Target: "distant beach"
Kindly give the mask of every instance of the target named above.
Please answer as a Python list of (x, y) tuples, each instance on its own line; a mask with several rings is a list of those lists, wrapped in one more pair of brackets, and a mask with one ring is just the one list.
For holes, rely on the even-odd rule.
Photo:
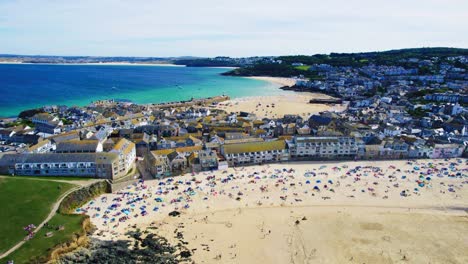
[(343, 105), (315, 104), (308, 103), (310, 99), (322, 98), (326, 99), (331, 98), (327, 95), (316, 93), (292, 93), (292, 94), (261, 96), (248, 96), (240, 98), (236, 98), (222, 102), (214, 107), (220, 109), (230, 112), (240, 113), (242, 111), (256, 114), (257, 118), (280, 118), (287, 114), (294, 115), (298, 115), (306, 119), (313, 114), (317, 114), (324, 111), (341, 112), (347, 107)]
[[(337, 104), (312, 104), (308, 102), (312, 99), (328, 99), (333, 98), (325, 94), (305, 92), (298, 93), (293, 92), (291, 93), (276, 95), (251, 96), (247, 95), (222, 102), (215, 106), (216, 108), (235, 113), (245, 112), (254, 113), (259, 118), (280, 118), (287, 114), (298, 115), (306, 119), (313, 114), (317, 114), (324, 111), (340, 112), (347, 108), (345, 105)], [(253, 76), (251, 77), (242, 77), (248, 79), (266, 81), (278, 86), (295, 86), (296, 80), (292, 78), (257, 76)]]
[(107, 65), (126, 66), (158, 66), (177, 67), (187, 67), (184, 65), (179, 65), (168, 63), (139, 63), (121, 62), (103, 62), (99, 63), (74, 63), (58, 64), (61, 65)]
[(106, 65), (127, 66), (166, 66), (183, 67), (187, 67), (184, 65), (179, 65), (168, 63), (142, 63), (120, 62), (110, 62), (88, 63), (31, 63), (25, 62), (5, 61), (0, 61), (0, 64), (15, 64), (36, 65), (101, 65), (106, 66)]
[(249, 77), (244, 77), (247, 78), (266, 81), (271, 82), (284, 86), (292, 86), (296, 84), (296, 80), (292, 78), (280, 77), (259, 76), (258, 76), (253, 76)]

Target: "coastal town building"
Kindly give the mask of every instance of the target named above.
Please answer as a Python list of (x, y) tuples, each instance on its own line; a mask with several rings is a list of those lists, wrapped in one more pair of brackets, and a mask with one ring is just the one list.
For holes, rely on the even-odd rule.
[[(117, 179), (130, 173), (135, 163), (135, 145), (131, 142), (125, 139), (121, 139), (109, 152), (104, 152), (102, 145), (98, 140), (59, 140), (57, 141), (46, 139), (37, 144), (30, 147), (26, 152), (19, 154), (5, 154), (0, 159), (0, 172), (8, 174), (34, 176), (62, 176), (91, 177), (109, 179)], [(68, 138), (68, 135), (61, 138)]]
[(0, 172), (14, 175), (35, 176), (61, 176), (84, 177), (91, 177), (107, 179), (115, 179), (123, 176), (115, 167), (118, 162), (118, 155), (110, 153), (101, 153), (97, 154), (93, 153), (48, 153), (44, 154), (8, 154), (3, 156), (0, 160)]
[(436, 158), (450, 158), (461, 157), (465, 149), (465, 146), (458, 144), (435, 144), (432, 156), (432, 158), (438, 159)]
[(55, 135), (55, 134), (59, 134), (61, 131), (61, 126), (63, 126), (63, 122), (56, 117), (53, 116), (47, 113), (40, 113), (35, 115), (34, 115), (31, 120), (34, 125), (35, 125), (35, 129), (39, 132)]
[(206, 151), (201, 151), (198, 155), (200, 166), (201, 166), (201, 170), (205, 171), (210, 170), (214, 170), (218, 169), (218, 161), (219, 159), (217, 154), (216, 151), (210, 150), (204, 150)]
[(284, 140), (276, 140), (272, 141), (256, 142), (229, 144), (222, 145), (221, 152), (226, 159), (227, 163), (231, 166), (247, 165), (258, 164), (273, 162), (287, 161), (290, 157), (286, 148), (286, 144)]
[[(387, 159), (446, 158), (468, 156), (468, 97), (467, 72), (461, 63), (466, 63), (466, 56), (456, 56), (449, 60), (438, 58), (406, 58), (383, 65), (372, 63), (345, 65), (329, 62), (309, 65), (299, 57), (286, 63), (302, 68), (308, 73), (295, 79), (295, 86), (284, 89), (325, 93), (334, 98), (328, 99), (314, 99), (308, 103), (325, 103), (332, 106), (328, 111), (298, 114), (287, 113), (282, 116), (268, 113), (281, 107), (281, 102), (271, 104), (257, 103), (255, 112), (237, 107), (232, 111), (218, 103), (230, 99), (224, 96), (171, 103), (138, 105), (133, 103), (108, 100), (95, 102), (85, 107), (47, 106), (40, 110), (35, 110), (26, 118), (0, 122), (0, 154), (7, 153), (16, 155), (2, 161), (9, 173), (36, 175), (56, 175), (55, 165), (61, 163), (59, 156), (63, 154), (64, 171), (69, 175), (108, 178), (118, 178), (136, 172), (135, 159), (139, 160), (138, 165), (154, 177), (163, 177), (182, 173), (225, 169), (229, 166), (242, 166), (273, 162), (311, 160), (368, 160)], [(282, 65), (283, 61), (273, 57), (260, 61)], [(226, 58), (217, 58), (222, 61), (232, 59)], [(259, 112), (266, 114), (260, 117)]]
[(176, 151), (175, 153), (176, 154), (172, 156), (170, 160), (170, 164), (171, 172), (175, 174), (180, 174), (185, 173), (189, 165), (188, 162), (187, 156), (186, 156), (182, 153), (180, 153)]
[(97, 140), (70, 140), (72, 141), (67, 141), (59, 142), (56, 146), (55, 152), (58, 153), (91, 153), (102, 152), (103, 150), (103, 145)]
[(27, 151), (29, 153), (45, 153), (53, 151), (55, 148), (55, 144), (53, 144), (50, 140), (46, 139), (45, 139), (29, 147)]
[(162, 149), (164, 150), (159, 150), (151, 151), (151, 153), (148, 157), (148, 164), (150, 171), (151, 175), (155, 176), (153, 177), (158, 177), (167, 176), (171, 175), (171, 160), (175, 159), (176, 153), (174, 150), (170, 149)]
[(408, 152), (408, 158), (432, 158), (434, 155), (434, 149), (432, 146), (420, 145), (416, 145), (414, 146), (410, 146)]
[(118, 166), (114, 167), (114, 170), (118, 171), (119, 175), (124, 175), (130, 172), (131, 169), (133, 169), (135, 163), (136, 157), (136, 151), (135, 144), (132, 142), (124, 138), (121, 138), (116, 144), (113, 148), (113, 149), (108, 152), (110, 153), (114, 153), (118, 155), (118, 162), (115, 164)]
[(292, 140), (288, 141), (288, 147), (291, 158), (304, 159), (346, 159), (355, 158), (357, 154), (358, 148), (354, 137), (323, 137), (301, 136), (295, 136)]

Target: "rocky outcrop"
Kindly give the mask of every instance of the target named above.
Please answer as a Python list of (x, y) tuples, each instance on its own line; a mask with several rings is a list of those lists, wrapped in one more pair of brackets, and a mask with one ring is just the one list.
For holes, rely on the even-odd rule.
[(90, 241), (88, 234), (91, 234), (95, 229), (90, 220), (89, 216), (86, 216), (83, 220), (82, 225), (82, 229), (80, 233), (75, 233), (73, 238), (69, 241), (65, 243), (58, 245), (52, 249), (50, 254), (49, 254), (47, 263), (57, 263), (61, 256), (68, 253), (76, 250), (82, 247), (86, 247), (89, 245)]
[(68, 195), (61, 203), (58, 212), (64, 214), (69, 214), (74, 213), (75, 209), (81, 206), (90, 200), (102, 194), (111, 192), (109, 184), (105, 181), (101, 181), (82, 188)]

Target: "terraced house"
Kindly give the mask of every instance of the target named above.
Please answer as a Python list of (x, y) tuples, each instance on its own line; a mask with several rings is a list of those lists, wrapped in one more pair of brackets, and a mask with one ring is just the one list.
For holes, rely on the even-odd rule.
[(207, 151), (201, 151), (198, 156), (200, 164), (201, 170), (214, 170), (218, 169), (218, 159), (217, 154), (215, 151), (209, 150), (205, 150)]
[(172, 149), (161, 149), (163, 150), (159, 150), (151, 151), (149, 157), (148, 155), (148, 160), (150, 171), (151, 174), (156, 177), (167, 176), (171, 174), (171, 159), (172, 159), (178, 154)]
[(111, 153), (101, 153), (97, 154), (93, 153), (46, 153), (44, 154), (11, 154), (3, 156), (0, 160), (0, 172), (14, 175), (35, 176), (67, 176), (90, 177), (113, 179), (120, 177), (119, 171), (112, 168), (118, 163), (118, 155)]
[(295, 136), (287, 143), (288, 145), (291, 158), (300, 159), (321, 159), (344, 158), (354, 158), (357, 154), (358, 150), (358, 146), (354, 137), (315, 137)]
[(110, 152), (101, 152), (99, 148), (99, 142), (90, 140), (82, 141), (71, 141), (59, 142), (57, 153), (29, 153), (4, 155), (0, 160), (0, 173), (16, 175), (39, 176), (67, 176), (90, 177), (109, 179), (116, 179), (127, 175), (134, 166), (135, 160), (135, 144), (125, 139), (120, 139)]
[(111, 153), (116, 153), (118, 156), (118, 167), (119, 173), (124, 174), (126, 174), (132, 169), (135, 162), (136, 156), (136, 151), (135, 144), (132, 142), (124, 138), (122, 138), (114, 145), (113, 149), (108, 152)]
[(54, 135), (55, 134), (59, 134), (61, 131), (61, 126), (63, 126), (63, 122), (56, 117), (52, 116), (47, 113), (38, 113), (31, 118), (31, 121), (35, 124), (37, 132), (41, 132)]
[(103, 145), (97, 140), (77, 140), (73, 141), (64, 141), (57, 144), (55, 152), (58, 153), (93, 153), (102, 152), (103, 150)]
[(230, 166), (248, 165), (265, 163), (272, 162), (286, 161), (290, 158), (288, 152), (286, 148), (286, 144), (284, 140), (277, 140), (273, 141), (268, 141), (252, 142), (232, 144), (227, 144), (223, 145), (221, 149), (221, 153), (225, 156), (226, 160)]

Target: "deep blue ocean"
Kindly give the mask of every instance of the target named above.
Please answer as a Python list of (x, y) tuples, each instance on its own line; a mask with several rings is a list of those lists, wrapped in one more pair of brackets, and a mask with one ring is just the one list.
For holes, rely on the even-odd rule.
[(0, 64), (0, 117), (8, 117), (17, 115), (23, 110), (49, 105), (83, 106), (99, 99), (110, 99), (129, 100), (136, 103), (155, 103), (184, 100), (225, 94), (234, 98), (248, 96), (272, 95), (284, 93), (278, 85), (263, 81), (237, 77), (222, 76), (220, 73), (230, 70), (221, 68), (209, 68), (162, 66), (124, 65), (60, 65), (38, 64)]

